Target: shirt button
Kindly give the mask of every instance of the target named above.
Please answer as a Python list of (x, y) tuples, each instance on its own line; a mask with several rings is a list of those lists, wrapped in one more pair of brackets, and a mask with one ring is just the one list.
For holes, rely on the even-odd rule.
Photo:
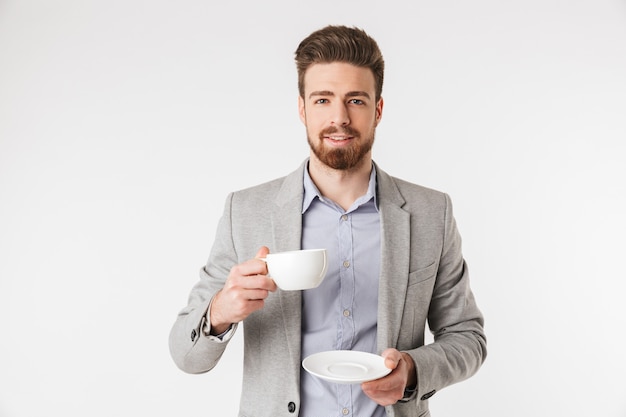
[(342, 414), (345, 415), (349, 414), (349, 410), (347, 408), (343, 408), (342, 410)]
[(344, 267), (347, 268), (350, 266), (350, 262), (348, 261), (344, 261), (343, 264)]
[(341, 216), (341, 220), (343, 221), (347, 221), (348, 217), (348, 216), (344, 214), (344, 215)]
[(349, 317), (350, 315), (350, 311), (346, 309), (346, 310), (343, 311), (343, 315), (346, 317)]
[(289, 402), (288, 405), (288, 409), (289, 413), (294, 413), (296, 409), (296, 406), (294, 402)]

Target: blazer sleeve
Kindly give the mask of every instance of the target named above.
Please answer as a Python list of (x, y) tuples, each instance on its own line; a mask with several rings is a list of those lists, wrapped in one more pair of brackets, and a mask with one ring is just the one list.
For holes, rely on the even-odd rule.
[(233, 194), (231, 193), (227, 198), (222, 216), (219, 222), (215, 240), (207, 265), (200, 269), (200, 278), (189, 294), (187, 306), (180, 311), (170, 331), (169, 340), (170, 353), (176, 365), (182, 370), (189, 373), (201, 373), (206, 372), (214, 368), (224, 352), (229, 341), (238, 326), (234, 325), (232, 330), (223, 340), (206, 334), (205, 330), (210, 325), (206, 321), (206, 314), (213, 296), (223, 287), (231, 267), (237, 263), (237, 259), (232, 241), (231, 209)]
[(416, 365), (418, 383), (416, 399), (427, 400), (437, 391), (445, 387), (470, 377), (480, 368), (486, 357), (486, 338), (483, 327), (484, 323), (483, 316), (477, 305), (470, 287), (468, 269), (461, 250), (461, 240), (452, 211), (452, 206), (449, 196), (444, 194), (446, 203), (445, 209), (443, 246), (428, 314), (429, 327), (434, 332), (434, 343), (409, 351)]

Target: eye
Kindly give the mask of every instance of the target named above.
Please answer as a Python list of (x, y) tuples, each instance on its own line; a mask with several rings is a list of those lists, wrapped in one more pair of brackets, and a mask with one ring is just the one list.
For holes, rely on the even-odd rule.
[(317, 100), (316, 99), (315, 104), (325, 104), (329, 102), (329, 100), (324, 98), (321, 98)]
[(366, 103), (363, 100), (359, 99), (351, 99), (349, 102), (349, 103), (359, 105), (363, 105)]

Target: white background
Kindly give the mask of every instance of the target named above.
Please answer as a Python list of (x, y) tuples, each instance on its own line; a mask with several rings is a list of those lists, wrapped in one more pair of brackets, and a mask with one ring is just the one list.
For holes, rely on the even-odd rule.
[(297, 115), (296, 73), (292, 55), (302, 37), (329, 23), (361, 26), (377, 39), (387, 62), (384, 114), (374, 149), (374, 159), (389, 173), (451, 194), (477, 299), (486, 317), (490, 356), (476, 377), (441, 391), (431, 401), (433, 416), (626, 416), (624, 338), (626, 315), (624, 258), (626, 223), (626, 2), (615, 0), (475, 0), (380, 2), (358, 0), (278, 1), (0, 0), (0, 417), (236, 415), (240, 390), (242, 337), (238, 334), (216, 370), (204, 375), (186, 375), (169, 358), (167, 335), (208, 254), (227, 192), (292, 172), (308, 154), (304, 131)]

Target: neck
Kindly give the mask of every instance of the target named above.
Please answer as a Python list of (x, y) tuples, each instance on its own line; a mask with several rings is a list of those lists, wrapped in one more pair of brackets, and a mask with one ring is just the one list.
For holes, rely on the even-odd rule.
[(363, 159), (363, 161), (356, 166), (348, 170), (339, 170), (331, 168), (324, 164), (311, 153), (309, 165), (309, 175), (323, 196), (332, 200), (341, 206), (344, 210), (348, 210), (356, 199), (367, 193), (372, 166), (371, 156)]

